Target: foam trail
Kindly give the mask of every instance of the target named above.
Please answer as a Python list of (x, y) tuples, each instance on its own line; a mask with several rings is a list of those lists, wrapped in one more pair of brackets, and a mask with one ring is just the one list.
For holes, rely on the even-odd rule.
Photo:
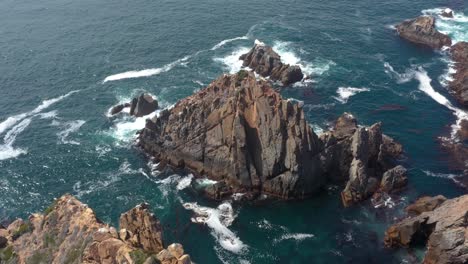
[(167, 64), (160, 68), (156, 68), (146, 69), (138, 71), (129, 71), (112, 75), (106, 77), (103, 82), (104, 83), (111, 81), (115, 81), (118, 80), (136, 78), (147, 77), (170, 71), (170, 70), (179, 65), (185, 62), (191, 58), (193, 56), (189, 55), (168, 64)]
[(186, 209), (191, 210), (198, 216), (191, 220), (196, 223), (205, 223), (212, 231), (211, 233), (222, 247), (227, 250), (238, 254), (242, 252), (247, 246), (237, 237), (235, 233), (231, 231), (228, 227), (232, 224), (236, 216), (234, 214), (231, 204), (228, 202), (224, 202), (216, 208), (212, 208), (200, 206), (196, 203), (187, 203), (183, 204)]
[(26, 118), (16, 125), (10, 130), (7, 132), (4, 138), (4, 144), (0, 146), (0, 160), (3, 160), (13, 158), (23, 154), (26, 154), (28, 152), (26, 150), (17, 148), (17, 149), (13, 148), (13, 146), (12, 146), (15, 141), (17, 136), (21, 133), (28, 127), (31, 122), (31, 118)]
[(178, 190), (182, 190), (188, 187), (189, 187), (192, 182), (193, 176), (193, 174), (189, 174), (189, 175), (179, 180), (177, 187)]
[(291, 240), (302, 241), (306, 239), (314, 238), (315, 237), (313, 234), (301, 233), (287, 233), (289, 234), (282, 235), (279, 239), (275, 239), (274, 242), (279, 242), (285, 240)]
[(44, 100), (41, 104), (31, 111), (9, 117), (1, 123), (0, 124), (0, 134), (4, 133), (7, 130), (11, 127), (25, 118), (39, 113), (46, 109), (52, 105), (77, 92), (78, 92), (78, 90), (74, 90), (64, 95), (60, 96), (59, 97), (46, 100)]
[[(65, 128), (64, 130), (57, 133), (58, 138), (59, 137), (62, 144), (68, 144), (79, 145), (80, 143), (76, 141), (67, 139), (70, 134), (78, 131), (80, 128), (85, 122), (84, 120), (77, 120), (73, 121), (67, 122), (63, 124)], [(53, 123), (53, 124), (62, 125), (62, 124), (57, 123)]]
[(237, 37), (229, 39), (224, 40), (218, 43), (211, 48), (211, 50), (216, 50), (222, 47), (226, 44), (237, 40), (246, 40), (249, 38), (246, 36), (240, 36), (242, 37)]
[(347, 102), (350, 97), (362, 92), (370, 91), (370, 89), (368, 88), (364, 88), (346, 87), (339, 87), (337, 90), (338, 97), (336, 97), (334, 98), (343, 104), (347, 103)]
[(460, 127), (462, 120), (468, 120), (468, 113), (452, 105), (450, 101), (441, 94), (434, 90), (434, 89), (431, 85), (431, 79), (423, 68), (419, 68), (419, 70), (415, 72), (415, 78), (420, 82), (419, 89), (428, 95), (432, 98), (438, 103), (446, 107), (452, 111), (457, 118), (456, 124), (452, 125), (452, 130), (451, 135), (452, 139), (456, 139), (456, 134)]

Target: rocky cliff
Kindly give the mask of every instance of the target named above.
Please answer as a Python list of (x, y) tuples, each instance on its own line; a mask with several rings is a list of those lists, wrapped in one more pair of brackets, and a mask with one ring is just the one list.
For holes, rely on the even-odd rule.
[(365, 199), (379, 188), (382, 174), (393, 166), (394, 158), (401, 153), (401, 146), (382, 134), (379, 123), (369, 128), (357, 126), (357, 122), (352, 115), (346, 114), (339, 119), (335, 129), (318, 137), (307, 122), (301, 105), (282, 98), (280, 94), (271, 88), (268, 82), (256, 79), (252, 73), (242, 71), (237, 74), (221, 76), (207, 87), (193, 95), (180, 101), (171, 109), (162, 111), (159, 117), (147, 121), (146, 127), (140, 132), (139, 144), (144, 150), (163, 164), (187, 168), (199, 175), (204, 175), (219, 182), (206, 190), (207, 194), (213, 198), (220, 199), (235, 192), (247, 193), (253, 198), (261, 192), (285, 199), (302, 198), (314, 194), (328, 181), (346, 182), (350, 178), (350, 182), (344, 191), (343, 200), (346, 205)]
[(452, 47), (450, 51), (452, 59), (455, 63), (456, 73), (452, 76), (453, 80), (450, 84), (450, 89), (454, 94), (459, 103), (464, 106), (468, 108), (468, 42), (459, 42)]
[(440, 49), (444, 46), (450, 47), (452, 42), (448, 36), (437, 31), (435, 27), (435, 18), (431, 16), (421, 16), (414, 19), (408, 20), (405, 21), (396, 26), (397, 31), (400, 36), (412, 42), (419, 44), (425, 45), (435, 49)]
[(258, 74), (264, 77), (268, 77), (274, 81), (279, 81), (285, 86), (289, 85), (302, 80), (304, 76), (300, 67), (296, 65), (291, 65), (283, 63), (279, 54), (274, 51), (271, 47), (266, 45), (256, 40), (254, 47), (246, 54), (241, 55), (239, 59), (243, 61), (243, 66), (248, 67), (253, 70)]
[(70, 195), (64, 195), (58, 199), (42, 214), (32, 214), (27, 221), (19, 219), (10, 224), (7, 228), (0, 228), (0, 263), (123, 263), (143, 263), (148, 264), (152, 263), (191, 264), (190, 257), (184, 254), (182, 246), (174, 243), (164, 250), (163, 244), (162, 229), (157, 218), (149, 212), (147, 203), (140, 205), (121, 216), (119, 232), (114, 228), (98, 220), (93, 210)]
[(440, 196), (432, 198), (428, 197), (421, 198), (408, 208), (408, 212), (414, 215), (392, 226), (386, 231), (385, 238), (385, 245), (388, 247), (409, 247), (427, 245), (427, 251), (423, 263), (428, 264), (443, 264), (447, 263), (456, 264), (461, 264), (468, 263), (468, 194), (460, 197), (448, 200)]

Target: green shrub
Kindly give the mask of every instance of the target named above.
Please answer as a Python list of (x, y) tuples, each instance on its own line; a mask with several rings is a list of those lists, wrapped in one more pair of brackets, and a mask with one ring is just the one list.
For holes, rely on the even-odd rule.
[(31, 232), (33, 228), (31, 224), (28, 222), (24, 222), (26, 223), (21, 224), (17, 230), (13, 232), (12, 237), (13, 240), (15, 240), (21, 236), (22, 235), (26, 233), (27, 233)]
[(51, 213), (54, 209), (57, 203), (57, 200), (55, 200), (52, 204), (45, 209), (43, 213), (44, 215), (45, 216), (46, 216)]
[(0, 249), (0, 262), (1, 264), (4, 260), (5, 262), (13, 258), (15, 254), (12, 247), (13, 246), (9, 246), (3, 249)]
[(136, 264), (143, 264), (148, 257), (148, 255), (141, 250), (138, 249), (130, 252), (130, 256), (134, 262)]
[(248, 76), (248, 72), (245, 70), (240, 70), (237, 74), (236, 80), (237, 84), (241, 84), (239, 83)]

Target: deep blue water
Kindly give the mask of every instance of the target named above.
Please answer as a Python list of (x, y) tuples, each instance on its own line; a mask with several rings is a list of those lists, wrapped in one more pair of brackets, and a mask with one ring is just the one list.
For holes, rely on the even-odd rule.
[[(420, 15), (422, 11), (439, 7), (451, 7), (458, 15), (454, 21), (439, 21), (438, 27), (458, 41), (468, 40), (468, 8), (463, 1), (394, 0), (382, 2), (370, 1), (320, 1), (316, 0), (274, 1), (257, 0), (247, 1), (207, 0), (195, 1), (138, 1), (2, 0), (0, 7), (0, 220), (22, 217), (45, 208), (53, 198), (68, 192), (73, 194), (96, 210), (98, 218), (116, 225), (119, 214), (143, 201), (148, 201), (166, 228), (167, 241), (180, 241), (196, 263), (400, 263), (420, 258), (421, 251), (395, 251), (383, 249), (383, 231), (402, 211), (403, 206), (418, 196), (441, 194), (451, 197), (466, 193), (450, 179), (459, 172), (439, 146), (438, 137), (449, 137), (457, 118), (454, 114), (465, 115), (444, 87), (444, 76), (448, 68), (447, 55), (416, 46), (400, 39), (390, 26), (400, 21)], [(410, 169), (409, 186), (394, 208), (375, 209), (368, 202), (344, 210), (340, 201), (341, 186), (332, 186), (315, 198), (304, 201), (276, 202), (260, 205), (240, 205), (227, 201), (220, 207), (232, 205), (233, 213), (228, 215), (231, 224), (213, 221), (208, 226), (191, 222), (193, 212), (184, 208), (184, 203), (205, 207), (215, 218), (219, 204), (200, 198), (192, 188), (179, 185), (189, 179), (186, 174), (152, 173), (148, 160), (133, 144), (136, 130), (144, 125), (144, 119), (136, 120), (123, 116), (109, 118), (107, 114), (109, 108), (144, 91), (150, 92), (166, 107), (202, 88), (222, 73), (238, 71), (238, 55), (252, 46), (255, 38), (273, 46), (287, 62), (299, 63), (314, 81), (282, 90), (283, 97), (304, 101), (307, 117), (317, 133), (327, 128), (343, 112), (352, 112), (365, 126), (381, 120), (385, 133), (403, 143), (407, 158), (402, 162)], [(227, 238), (235, 242), (231, 248), (223, 244)]]

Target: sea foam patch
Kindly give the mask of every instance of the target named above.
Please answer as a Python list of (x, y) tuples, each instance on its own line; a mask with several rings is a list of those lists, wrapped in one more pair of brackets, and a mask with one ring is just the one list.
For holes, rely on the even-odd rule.
[(343, 104), (347, 103), (350, 97), (362, 92), (367, 92), (371, 90), (368, 88), (362, 87), (364, 88), (348, 87), (339, 87), (336, 92), (338, 96), (334, 98)]
[(452, 40), (452, 45), (462, 41), (468, 41), (468, 17), (462, 12), (457, 10), (452, 12), (454, 13), (454, 18), (445, 17), (440, 15), (447, 9), (443, 7), (441, 8), (436, 8), (423, 10), (422, 13), (425, 15), (431, 15), (437, 17), (436, 22), (436, 28), (441, 32), (450, 36)]
[(244, 54), (249, 52), (250, 49), (246, 47), (239, 47), (232, 51), (231, 53), (224, 57), (219, 57), (212, 59), (216, 62), (218, 62), (224, 65), (224, 69), (230, 73), (232, 74), (237, 73), (240, 69), (241, 71), (243, 63), (239, 58), (240, 56)]

